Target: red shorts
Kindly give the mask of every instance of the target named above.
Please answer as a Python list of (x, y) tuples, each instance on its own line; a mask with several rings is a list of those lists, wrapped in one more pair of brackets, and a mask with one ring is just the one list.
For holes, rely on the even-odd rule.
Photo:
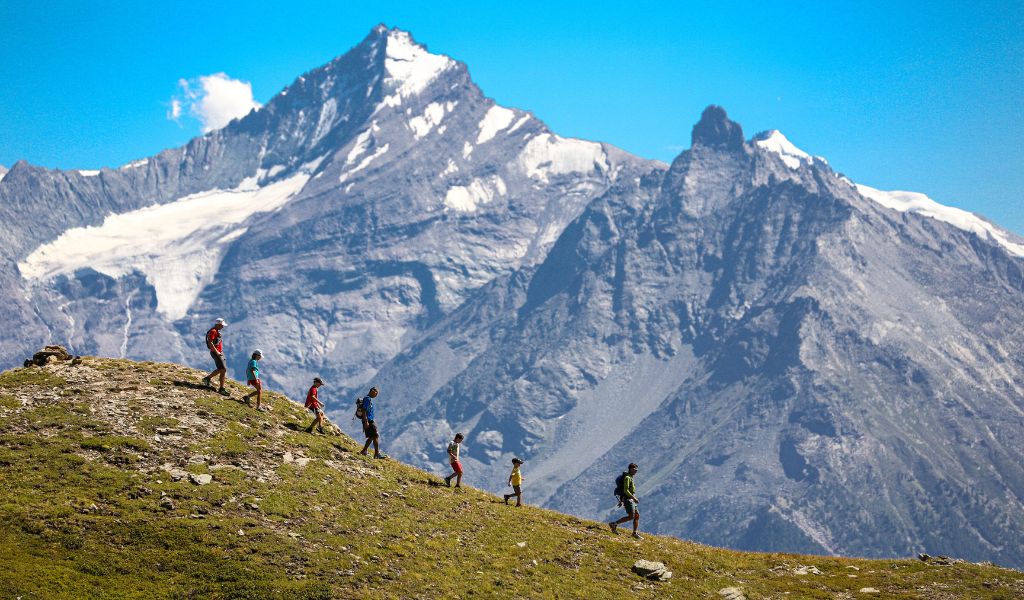
[(260, 390), (262, 386), (261, 381), (260, 379), (256, 379), (254, 380), (248, 380), (246, 384), (250, 385), (258, 390)]
[(459, 475), (463, 474), (463, 468), (460, 461), (455, 461), (457, 462), (452, 462), (450, 463), (454, 471), (457, 475)]

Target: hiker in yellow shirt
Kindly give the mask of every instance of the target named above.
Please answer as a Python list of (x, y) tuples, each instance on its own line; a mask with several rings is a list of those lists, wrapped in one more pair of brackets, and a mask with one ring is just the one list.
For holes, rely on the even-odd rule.
[(520, 471), (520, 467), (523, 462), (520, 458), (512, 458), (513, 468), (509, 477), (508, 485), (512, 487), (515, 493), (511, 494), (504, 494), (504, 500), (507, 506), (509, 500), (514, 496), (517, 500), (516, 507), (522, 507), (522, 497), (521, 492), (522, 476)]

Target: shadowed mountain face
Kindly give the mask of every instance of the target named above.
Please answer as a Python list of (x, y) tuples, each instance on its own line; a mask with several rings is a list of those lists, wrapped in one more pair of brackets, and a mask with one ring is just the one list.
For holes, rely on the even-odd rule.
[(372, 382), (383, 390), (378, 406), (386, 450), (422, 466), (444, 465), (444, 443), (457, 429), (465, 432), (469, 481), (494, 490), (504, 485), (511, 456), (524, 456), (527, 499), (585, 516), (611, 516), (613, 477), (629, 462), (638, 462), (644, 527), (725, 546), (879, 556), (925, 551), (1024, 566), (1023, 384), (1024, 244), (993, 225), (910, 192), (884, 192), (853, 183), (771, 131), (748, 140), (720, 107), (709, 106), (693, 129), (692, 146), (668, 168), (599, 143), (560, 138), (529, 113), (497, 106), (472, 83), (465, 65), (427, 51), (404, 32), (380, 27), (344, 56), (299, 78), (258, 111), (174, 150), (102, 172), (50, 171), (18, 162), (0, 180), (0, 317), (0, 364), (19, 364), (26, 349), (51, 341), (69, 342), (74, 352), (181, 361), (208, 368), (202, 335), (215, 317), (226, 317), (229, 366), (239, 376), (249, 351), (260, 346), (269, 384), (300, 398), (314, 373), (326, 378), (325, 398), (347, 425), (349, 393)]
[(664, 175), (654, 171), (634, 190), (614, 187), (571, 224), (542, 263), (495, 281), (382, 370), (379, 380), (400, 399), (397, 448), (423, 465), (442, 460), (442, 445), (423, 453), (423, 439), (440, 440), (453, 430), (466, 430), (469, 472), (497, 488), (512, 455), (526, 456), (529, 492), (551, 507), (579, 514), (612, 516), (613, 477), (629, 462), (637, 462), (643, 521), (657, 531), (738, 548), (886, 556), (925, 551), (1024, 565), (1024, 487), (1021, 384), (1024, 374), (1022, 261), (994, 243), (936, 220), (889, 211), (862, 197), (850, 182), (813, 157), (794, 166), (756, 143), (745, 143), (739, 126), (712, 106), (694, 128), (693, 144)]
[(0, 364), (18, 364), (25, 349), (50, 340), (68, 342), (76, 352), (206, 362), (202, 336), (214, 318), (226, 317), (229, 365), (240, 375), (250, 349), (263, 348), (270, 384), (299, 392), (313, 374), (321, 374), (338, 390), (360, 385), (411, 339), (493, 278), (539, 261), (567, 224), (614, 181), (633, 182), (640, 174), (665, 167), (602, 144), (558, 137), (529, 113), (497, 106), (474, 85), (464, 64), (430, 53), (406, 32), (379, 27), (349, 53), (297, 79), (260, 110), (178, 148), (119, 168), (99, 172), (49, 171), (18, 162), (0, 183), (0, 215), (6, 243), (0, 251), (0, 286), (7, 328), (0, 336)]

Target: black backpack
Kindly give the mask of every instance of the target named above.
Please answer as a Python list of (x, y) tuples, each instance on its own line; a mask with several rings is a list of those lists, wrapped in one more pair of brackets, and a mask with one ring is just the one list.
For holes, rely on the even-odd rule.
[(366, 414), (366, 410), (363, 405), (363, 399), (358, 397), (355, 402), (356, 406), (355, 415), (356, 418), (361, 420), (365, 418)]
[(624, 487), (624, 480), (628, 473), (623, 471), (615, 480), (615, 485), (614, 496), (621, 502), (625, 494)]

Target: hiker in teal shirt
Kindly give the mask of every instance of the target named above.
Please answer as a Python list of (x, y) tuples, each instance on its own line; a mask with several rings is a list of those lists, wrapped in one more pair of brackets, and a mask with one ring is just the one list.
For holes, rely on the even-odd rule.
[(257, 349), (253, 353), (246, 369), (247, 384), (255, 388), (253, 392), (247, 394), (244, 398), (247, 403), (254, 395), (256, 398), (256, 403), (255, 408), (261, 411), (262, 384), (260, 378), (260, 374), (258, 361), (262, 359), (262, 352)]

